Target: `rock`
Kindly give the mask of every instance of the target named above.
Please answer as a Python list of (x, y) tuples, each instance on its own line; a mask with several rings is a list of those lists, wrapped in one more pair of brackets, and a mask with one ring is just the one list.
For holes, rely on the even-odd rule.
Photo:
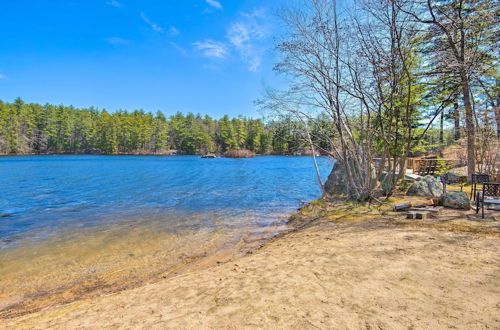
[[(347, 171), (344, 164), (341, 160), (336, 160), (332, 170), (325, 183), (325, 188), (326, 192), (330, 195), (350, 195), (352, 192), (347, 175)], [(375, 175), (375, 169), (372, 165), (371, 169), (371, 176), (372, 180), (370, 183), (371, 187), (375, 187), (377, 181)], [(368, 177), (370, 174), (366, 173), (363, 177)]]
[(407, 215), (407, 219), (416, 219), (416, 212), (408, 212)]
[(399, 176), (398, 174), (389, 174), (385, 172), (383, 172), (379, 178), (379, 181), (381, 181), (380, 189), (383, 195), (386, 196), (390, 195), (392, 192)]
[(432, 176), (428, 175), (427, 176), (420, 178), (414, 183), (410, 187), (407, 192), (407, 196), (417, 196), (426, 197), (430, 196), (435, 197), (439, 197), (443, 192), (443, 186), (441, 182), (437, 179)]
[[(326, 192), (330, 195), (349, 195), (352, 193), (348, 178), (346, 169), (344, 163), (340, 160), (336, 160), (333, 168), (325, 183), (325, 188)], [(373, 179), (370, 183), (371, 187), (375, 187), (376, 183), (376, 176), (375, 169), (372, 165), (371, 170), (371, 174), (365, 173), (364, 178), (369, 176)]]
[(452, 169), (446, 173), (448, 183), (452, 184), (455, 183), (462, 183), (467, 182), (467, 167), (465, 166), (466, 167), (461, 167)]
[(208, 153), (204, 155), (203, 154), (201, 158), (208, 158), (210, 159), (217, 158), (217, 154), (216, 156), (214, 153)]
[(429, 213), (427, 212), (417, 212), (416, 215), (416, 219), (425, 220), (427, 219)]
[(415, 219), (426, 220), (428, 216), (429, 213), (428, 212), (416, 211), (409, 211), (407, 214), (407, 219)]
[(456, 209), (470, 210), (471, 209), (471, 205), (468, 194), (464, 192), (455, 192), (453, 193), (446, 193), (441, 196), (441, 198), (443, 206)]
[(336, 161), (332, 170), (327, 179), (325, 183), (325, 189), (328, 194), (333, 195), (337, 195), (346, 194), (348, 191), (348, 183), (345, 166), (340, 161)]

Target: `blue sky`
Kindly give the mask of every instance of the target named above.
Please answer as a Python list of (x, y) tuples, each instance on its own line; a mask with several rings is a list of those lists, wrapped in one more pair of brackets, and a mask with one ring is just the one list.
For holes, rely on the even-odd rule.
[(251, 102), (260, 96), (263, 82), (274, 85), (279, 81), (272, 72), (274, 40), (279, 26), (274, 16), (279, 0), (98, 0), (0, 0), (0, 100), (11, 102), (18, 96), (27, 102), (63, 104), (81, 107), (93, 106), (110, 110), (141, 108), (148, 111), (162, 110), (167, 116), (177, 111), (201, 113), (219, 117), (225, 114), (258, 117)]

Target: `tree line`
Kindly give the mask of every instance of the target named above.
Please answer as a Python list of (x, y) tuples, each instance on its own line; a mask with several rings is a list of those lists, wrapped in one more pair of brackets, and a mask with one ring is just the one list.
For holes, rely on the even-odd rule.
[(192, 113), (184, 114), (179, 112), (167, 118), (162, 112), (150, 113), (142, 110), (110, 112), (93, 108), (80, 109), (70, 106), (28, 103), (18, 98), (11, 103), (0, 101), (0, 154), (6, 155), (41, 154), (164, 154), (175, 152), (182, 154), (202, 154), (210, 152), (221, 153), (231, 149), (247, 149), (260, 154), (283, 154), (287, 155), (300, 153), (308, 148), (301, 136), (298, 124), (290, 118), (278, 121), (272, 121), (265, 123), (260, 119), (250, 119), (242, 117), (230, 118), (226, 115), (219, 119)]

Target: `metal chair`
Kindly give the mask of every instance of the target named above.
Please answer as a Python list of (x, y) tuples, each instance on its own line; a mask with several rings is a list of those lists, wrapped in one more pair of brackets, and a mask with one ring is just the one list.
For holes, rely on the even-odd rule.
[(482, 192), (477, 192), (476, 201), (476, 215), (479, 211), (480, 206), (482, 210), (482, 218), (484, 218), (484, 204), (493, 205), (500, 205), (500, 183), (483, 183)]
[(473, 200), (475, 200), (477, 192), (477, 185), (479, 184), (484, 185), (484, 184), (489, 182), (489, 175), (485, 174), (472, 174), (472, 183), (471, 194), (470, 198)]

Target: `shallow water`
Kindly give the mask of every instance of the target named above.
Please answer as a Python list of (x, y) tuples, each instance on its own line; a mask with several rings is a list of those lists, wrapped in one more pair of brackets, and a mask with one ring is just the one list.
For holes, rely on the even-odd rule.
[[(186, 228), (219, 228), (237, 226), (238, 219), (244, 219), (245, 225), (253, 224), (265, 226), (272, 222), (277, 214), (286, 213), (299, 206), (300, 201), (307, 201), (318, 197), (320, 192), (316, 184), (311, 158), (305, 157), (287, 157), (269, 156), (250, 159), (204, 159), (194, 156), (30, 156), (26, 157), (0, 157), (0, 248), (5, 248), (25, 239), (45, 239), (68, 230), (90, 227), (105, 227), (124, 221), (156, 221), (171, 230)], [(327, 175), (331, 165), (328, 159), (319, 159), (323, 174)]]
[[(46, 307), (125, 289), (194, 269), (204, 263), (225, 261), (228, 250), (246, 253), (252, 244), (258, 244), (260, 239), (272, 236), (286, 220), (288, 214), (300, 206), (300, 202), (317, 198), (320, 194), (311, 160), (307, 157), (281, 157), (269, 156), (250, 159), (204, 159), (192, 156), (30, 156), (28, 157), (0, 157), (0, 318), (16, 316), (36, 311)], [(331, 168), (331, 162), (326, 159), (318, 159), (325, 177)]]

